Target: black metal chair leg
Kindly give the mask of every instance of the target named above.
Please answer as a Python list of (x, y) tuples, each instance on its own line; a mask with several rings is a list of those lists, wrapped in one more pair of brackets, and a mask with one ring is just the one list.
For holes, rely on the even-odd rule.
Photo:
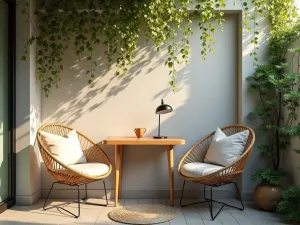
[[(242, 207), (237, 207), (233, 205), (230, 205), (226, 203), (218, 201), (211, 199), (207, 199), (207, 200), (217, 203), (221, 204), (225, 206), (240, 210), (241, 211), (245, 210), (244, 209), (244, 205), (242, 201), (241, 196), (239, 192), (238, 188), (235, 182), (231, 182), (234, 184), (238, 194), (239, 199), (241, 203)], [(222, 186), (224, 185), (219, 185)]]
[(182, 202), (184, 190), (186, 180), (184, 180), (182, 190), (180, 201), (180, 206), (183, 207)]
[[(72, 215), (73, 217), (78, 218), (80, 215), (80, 187), (79, 185), (75, 185), (77, 186), (78, 195), (77, 199), (79, 200), (77, 201), (78, 207), (78, 214), (76, 215), (73, 213), (67, 210), (66, 209), (59, 206), (56, 207), (57, 209), (62, 210)], [(73, 184), (72, 186), (74, 186)]]
[(77, 219), (80, 215), (80, 187), (81, 186), (77, 185), (78, 189), (78, 216), (76, 217)]
[(85, 185), (85, 197), (80, 200), (86, 200), (88, 198), (87, 191), (87, 184), (83, 184)]
[(192, 205), (200, 204), (206, 202), (208, 201), (205, 201), (207, 200), (198, 202), (187, 204), (182, 204), (184, 189), (186, 180), (184, 180), (182, 191), (180, 202), (180, 206), (183, 207), (189, 206)]
[[(192, 203), (190, 204), (182, 204), (184, 190), (185, 184), (186, 181), (184, 180), (181, 197), (180, 202), (180, 206), (183, 207), (191, 205), (193, 205), (201, 203), (208, 202), (211, 218), (213, 220), (216, 218), (225, 206), (240, 210), (244, 210), (244, 205), (241, 198), (241, 195), (238, 188), (236, 183), (234, 182), (232, 182), (234, 185), (236, 189), (238, 196), (239, 199), (241, 203), (242, 207), (237, 207), (233, 205), (230, 205), (226, 203), (214, 200), (213, 197), (213, 192), (212, 188), (215, 187), (219, 187), (228, 184), (223, 184), (211, 186), (210, 187), (210, 198), (207, 198), (206, 195), (206, 186), (210, 186), (209, 185), (204, 185), (204, 197), (205, 201)], [(222, 205), (220, 209), (219, 209), (215, 215), (213, 212), (213, 203), (218, 203)], [(227, 183), (229, 184), (231, 183)]]
[(105, 193), (106, 201), (106, 205), (105, 206), (109, 205), (108, 204), (108, 201), (107, 194), (105, 181), (103, 180), (104, 189)]
[(233, 182), (235, 186), (238, 196), (239, 199), (242, 206), (242, 208), (235, 207), (238, 209), (242, 211), (244, 210), (244, 205), (242, 200), (241, 195), (238, 188), (236, 183), (234, 182)]
[(44, 210), (48, 210), (54, 208), (58, 208), (56, 209), (62, 210), (70, 214), (76, 218), (78, 218), (80, 215), (80, 194), (79, 185), (77, 185), (78, 189), (78, 215), (76, 215), (69, 211), (59, 206), (54, 206), (46, 208), (47, 207), (45, 207), (50, 195), (52, 190), (54, 186), (54, 184), (58, 183), (60, 182), (54, 182), (52, 185), (47, 197), (44, 203), (43, 208)]
[(210, 213), (212, 221), (213, 220), (217, 217), (224, 207), (225, 206), (222, 202), (221, 204), (223, 204), (221, 208), (219, 210), (214, 216), (213, 213), (213, 202), (217, 202), (213, 200), (213, 191), (211, 186), (210, 188), (210, 199), (206, 198), (206, 196), (204, 197), (208, 202)]
[(59, 183), (57, 182), (53, 182), (53, 183), (47, 197), (44, 203), (43, 208), (45, 210), (47, 210), (45, 207), (46, 204), (50, 195), (52, 190), (54, 186), (54, 184)]
[[(211, 188), (210, 199), (206, 198), (206, 195), (205, 198), (207, 201), (208, 199), (209, 207), (212, 221), (213, 220), (219, 215), (219, 214), (225, 206), (240, 210), (244, 210), (244, 206), (242, 201), (241, 196), (239, 192), (238, 188), (235, 182), (231, 182), (234, 184), (237, 191), (240, 202), (241, 202), (242, 208), (237, 207), (233, 205), (230, 205), (226, 203), (214, 200), (213, 199), (212, 190), (212, 186)], [(213, 202), (217, 203), (222, 204), (222, 206), (214, 216), (213, 213)], [(221, 186), (223, 185), (218, 185)], [(225, 183), (224, 185), (226, 185)]]
[[(57, 208), (58, 210), (62, 210), (68, 213), (74, 217), (77, 218), (80, 216), (80, 206), (81, 200), (83, 200), (87, 199), (88, 195), (87, 194), (87, 183), (83, 184), (85, 185), (85, 195), (86, 197), (82, 199), (80, 199), (80, 185), (72, 185), (59, 182), (54, 182), (52, 185), (47, 197), (44, 203), (43, 208), (45, 210), (47, 210), (53, 208)], [(66, 185), (73, 186), (77, 186), (77, 191), (78, 193), (77, 200), (74, 201), (77, 202), (78, 206), (78, 214), (76, 215), (73, 213), (64, 208), (60, 207), (63, 205), (57, 206), (52, 206), (47, 208), (45, 207), (50, 196), (51, 192), (53, 188), (55, 183), (60, 183)], [(91, 205), (102, 206), (108, 206), (108, 202), (107, 193), (105, 182), (106, 181), (102, 180), (103, 182), (105, 194), (106, 200), (106, 204), (102, 204), (90, 203), (85, 202), (85, 204)], [(66, 204), (68, 204), (67, 202)]]
[[(215, 218), (213, 215), (213, 202), (212, 201), (208, 201), (210, 211), (211, 219), (214, 220)], [(212, 187), (210, 187), (210, 200), (212, 200)]]
[[(103, 206), (108, 206), (108, 201), (106, 187), (105, 182), (106, 181), (102, 180), (103, 182), (104, 188), (106, 199), (106, 204), (101, 204), (88, 202), (84, 202), (84, 204), (88, 205)], [(87, 190), (86, 192), (86, 197), (87, 195)], [(84, 198), (83, 200), (85, 200)]]

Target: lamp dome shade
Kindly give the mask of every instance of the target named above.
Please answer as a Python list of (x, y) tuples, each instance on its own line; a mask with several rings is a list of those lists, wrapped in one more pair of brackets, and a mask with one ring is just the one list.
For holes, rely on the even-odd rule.
[(173, 111), (172, 107), (170, 105), (164, 104), (163, 100), (162, 99), (162, 103), (161, 105), (157, 107), (156, 112), (156, 114), (165, 114)]

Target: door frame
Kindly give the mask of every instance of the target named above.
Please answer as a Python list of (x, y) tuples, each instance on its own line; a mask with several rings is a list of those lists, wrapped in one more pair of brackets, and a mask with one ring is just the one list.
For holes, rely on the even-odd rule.
[(9, 176), (9, 198), (3, 202), (0, 203), (0, 213), (4, 212), (7, 209), (14, 205), (15, 205), (16, 189), (16, 162), (15, 139), (15, 117), (16, 113), (15, 106), (15, 90), (16, 68), (16, 0), (4, 0), (4, 2), (8, 4), (8, 27), (9, 53), (8, 57), (9, 59), (9, 81), (8, 79), (9, 90), (8, 97), (9, 95), (8, 103), (9, 103), (8, 107), (9, 119), (9, 147), (10, 151), (9, 160), (10, 171)]

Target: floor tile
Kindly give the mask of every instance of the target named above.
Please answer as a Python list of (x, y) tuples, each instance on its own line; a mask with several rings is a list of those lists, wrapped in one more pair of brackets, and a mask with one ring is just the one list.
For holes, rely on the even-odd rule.
[(153, 204), (158, 204), (167, 205), (167, 199), (153, 199)]
[(124, 204), (125, 206), (128, 205), (138, 204), (138, 199), (124, 199)]
[(96, 225), (109, 225), (115, 223), (115, 222), (110, 219), (108, 215), (110, 211), (114, 210), (116, 208), (111, 206), (109, 207), (107, 207), (102, 210), (97, 219), (95, 222)]
[[(204, 204), (206, 205), (202, 205), (200, 209), (199, 207), (199, 213), (202, 219), (204, 224), (207, 225), (222, 225), (222, 223), (220, 222), (218, 217), (216, 217), (212, 222), (210, 211), (208, 205), (209, 204)], [(215, 213), (220, 209), (216, 207), (215, 207), (214, 209), (214, 213)]]
[(222, 211), (218, 216), (218, 218), (222, 225), (239, 225), (238, 223), (232, 215), (226, 210)]
[(233, 217), (238, 223), (238, 224), (243, 225), (255, 225), (255, 224), (252, 219), (247, 216), (247, 214), (242, 211), (233, 210), (229, 210), (230, 213)]
[(180, 210), (176, 210), (176, 216), (173, 220), (169, 221), (170, 225), (180, 225), (184, 224), (182, 225), (186, 224), (186, 221), (183, 213), (181, 209)]
[(189, 206), (182, 208), (182, 209), (186, 222), (187, 225), (194, 225), (198, 224), (200, 225), (204, 225), (204, 223), (201, 217), (199, 212), (199, 208), (198, 208), (194, 206)]
[[(44, 211), (42, 208), (45, 200), (43, 198), (31, 206), (15, 206), (0, 215), (0, 225), (41, 225), (60, 224), (64, 225), (69, 224), (81, 224), (90, 225), (94, 224), (99, 225), (121, 225), (122, 223), (112, 221), (108, 216), (109, 212), (115, 209), (114, 204), (114, 200), (108, 200), (108, 207), (99, 206), (91, 204), (81, 204), (81, 216), (77, 219), (72, 217), (68, 214), (55, 208)], [(174, 204), (175, 205), (176, 217), (171, 221), (160, 224), (161, 225), (287, 225), (291, 223), (282, 220), (277, 214), (258, 210), (252, 202), (245, 202), (245, 210), (243, 211), (227, 207), (224, 207), (218, 216), (214, 221), (211, 220), (209, 208), (207, 203), (184, 207), (180, 207), (179, 199), (175, 199)], [(169, 201), (168, 199), (119, 199), (119, 206), (137, 204), (161, 204), (168, 205)], [(69, 200), (71, 199), (54, 199), (47, 202), (47, 207), (60, 206), (77, 214), (77, 204)], [(86, 203), (105, 203), (105, 199), (88, 199)], [(234, 199), (221, 200), (239, 207), (240, 202)], [(214, 213), (216, 213), (221, 206), (220, 204), (213, 204)], [(184, 199), (184, 204), (195, 202), (193, 199)]]
[(138, 199), (138, 204), (152, 204), (153, 202), (153, 200), (151, 199)]

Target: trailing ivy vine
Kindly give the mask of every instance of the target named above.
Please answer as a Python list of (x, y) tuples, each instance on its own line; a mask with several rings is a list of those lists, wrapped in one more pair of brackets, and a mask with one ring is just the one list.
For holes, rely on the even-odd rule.
[[(52, 87), (57, 87), (60, 80), (60, 74), (63, 70), (63, 60), (66, 50), (72, 47), (78, 58), (90, 61), (90, 66), (85, 73), (89, 76), (88, 83), (92, 84), (98, 64), (94, 50), (96, 46), (101, 45), (105, 46), (105, 51), (108, 67), (115, 66), (116, 70), (115, 75), (122, 76), (126, 74), (134, 59), (138, 41), (142, 32), (146, 33), (146, 38), (154, 43), (158, 52), (163, 45), (167, 45), (168, 56), (165, 64), (169, 67), (170, 84), (175, 92), (177, 75), (176, 66), (181, 63), (188, 63), (190, 47), (189, 36), (193, 33), (192, 26), (193, 21), (196, 21), (201, 32), (199, 39), (202, 47), (201, 54), (204, 60), (208, 53), (214, 54), (215, 41), (213, 35), (217, 29), (223, 29), (224, 17), (222, 10), (226, 7), (225, 0), (71, 0), (43, 0), (33, 14), (38, 17), (38, 23), (26, 45), (23, 60), (27, 59), (28, 47), (34, 43), (37, 45), (37, 72), (46, 96), (48, 96)], [(254, 61), (258, 61), (256, 52), (258, 45), (257, 15), (264, 11), (266, 0), (254, 0), (248, 1), (239, 0), (245, 14), (243, 21), (246, 32), (250, 30), (249, 21), (254, 21), (253, 38), (251, 42), (254, 46), (253, 56)], [(33, 22), (28, 9), (28, 3), (22, 4), (23, 13), (29, 16), (29, 21)], [(254, 13), (250, 12), (250, 2), (254, 9)], [(181, 41), (177, 41), (180, 36)], [(217, 27), (213, 21), (216, 21)]]
[(275, 66), (275, 65), (279, 65), (286, 62), (286, 55), (290, 44), (300, 37), (300, 28), (299, 15), (298, 15), (294, 0), (272, 0), (269, 2), (268, 11), (269, 20), (271, 31), (271, 37), (269, 45), (269, 53), (270, 63)]

